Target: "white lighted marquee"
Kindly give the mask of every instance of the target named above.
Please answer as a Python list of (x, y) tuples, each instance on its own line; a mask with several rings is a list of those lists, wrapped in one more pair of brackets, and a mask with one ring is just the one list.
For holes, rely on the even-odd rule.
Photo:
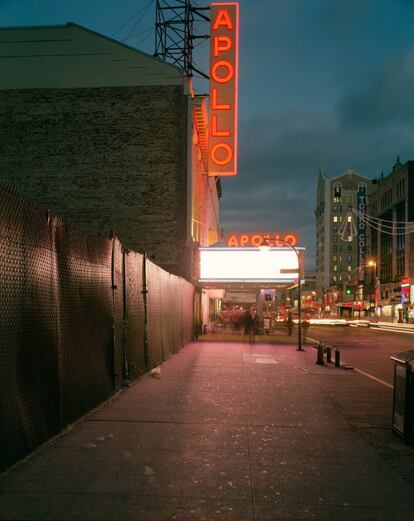
[[(255, 248), (231, 248), (200, 248), (200, 277), (199, 282), (265, 282), (292, 283), (298, 280), (298, 259), (296, 253), (288, 247), (271, 248), (267, 251), (262, 251)], [(304, 248), (297, 248), (297, 250), (304, 250)]]

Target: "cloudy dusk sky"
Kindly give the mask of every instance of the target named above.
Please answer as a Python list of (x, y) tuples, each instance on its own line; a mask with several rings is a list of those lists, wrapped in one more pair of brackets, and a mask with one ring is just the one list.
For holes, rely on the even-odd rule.
[[(316, 185), (320, 167), (331, 178), (351, 169), (370, 178), (389, 173), (398, 155), (403, 163), (414, 158), (414, 0), (240, 0), (239, 151), (239, 173), (236, 178), (224, 179), (221, 218), (224, 231), (292, 231), (298, 234), (300, 244), (307, 247), (306, 272), (314, 272), (315, 233), (314, 216)], [(152, 54), (154, 49), (155, 0), (0, 0), (0, 26), (53, 25), (74, 22)], [(199, 67), (207, 71), (208, 41), (196, 49), (195, 58)], [(207, 81), (196, 81), (198, 93), (207, 92)], [(197, 0), (199, 6), (209, 5), (202, 0)]]

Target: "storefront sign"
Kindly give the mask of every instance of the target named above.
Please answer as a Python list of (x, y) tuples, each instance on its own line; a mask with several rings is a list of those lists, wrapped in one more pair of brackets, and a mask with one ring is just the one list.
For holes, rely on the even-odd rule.
[(225, 297), (225, 301), (239, 304), (240, 303), (256, 303), (257, 297), (256, 293), (254, 292), (238, 292), (226, 291)]
[[(358, 271), (358, 278), (360, 282), (363, 282), (365, 278), (365, 268), (364, 268), (366, 256), (366, 225), (360, 217), (358, 220), (358, 264), (360, 268)], [(364, 214), (365, 214), (366, 210), (366, 201), (367, 197), (366, 192), (366, 185), (362, 184), (358, 187), (357, 198), (358, 212)]]
[(237, 174), (237, 94), (238, 72), (238, 2), (224, 2), (222, 3), (211, 3), (210, 14), (211, 18), (210, 37), (210, 111), (209, 134), (209, 176), (232, 176)]
[(297, 237), (294, 233), (281, 234), (276, 232), (262, 233), (232, 233), (226, 236), (226, 246), (231, 247), (259, 247), (265, 240), (269, 242), (269, 247), (281, 247), (286, 246), (286, 241), (293, 246), (296, 246), (297, 242)]

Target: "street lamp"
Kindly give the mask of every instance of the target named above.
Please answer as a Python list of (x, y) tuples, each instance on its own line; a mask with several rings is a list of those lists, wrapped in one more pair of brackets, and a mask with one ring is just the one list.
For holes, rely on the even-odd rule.
[(378, 294), (380, 286), (379, 279), (377, 273), (377, 262), (374, 260), (369, 260), (368, 262), (368, 266), (374, 269), (374, 285), (373, 283), (374, 289), (374, 313), (376, 317), (378, 314)]
[[(299, 254), (298, 250), (293, 246), (290, 242), (283, 239), (277, 239), (277, 241), (274, 241), (276, 247), (276, 243), (281, 243), (291, 248), (295, 253), (297, 257), (298, 265), (298, 336), (297, 345), (298, 343), (297, 351), (304, 351), (303, 347), (302, 328), (302, 313), (301, 290), (301, 266)], [(259, 249), (263, 251), (268, 251), (270, 248), (270, 242), (268, 238), (264, 237), (260, 245), (259, 244)]]

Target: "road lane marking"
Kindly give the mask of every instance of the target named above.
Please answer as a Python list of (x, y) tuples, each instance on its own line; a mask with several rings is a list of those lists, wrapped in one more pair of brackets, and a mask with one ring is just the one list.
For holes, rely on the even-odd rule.
[[(390, 384), (372, 375), (354, 367), (353, 369), (357, 372), (383, 385), (392, 389), (393, 389), (393, 385)], [(308, 337), (307, 336), (307, 340), (310, 341), (314, 342), (318, 345), (319, 341), (315, 339)]]
[(405, 331), (400, 329), (392, 328), (381, 327), (371, 326), (370, 328), (371, 330), (380, 331), (389, 331), (394, 333), (413, 334), (414, 334), (414, 332), (412, 331)]
[(383, 385), (392, 389), (393, 389), (393, 386), (390, 384), (372, 375), (354, 367), (354, 370), (359, 373)]

